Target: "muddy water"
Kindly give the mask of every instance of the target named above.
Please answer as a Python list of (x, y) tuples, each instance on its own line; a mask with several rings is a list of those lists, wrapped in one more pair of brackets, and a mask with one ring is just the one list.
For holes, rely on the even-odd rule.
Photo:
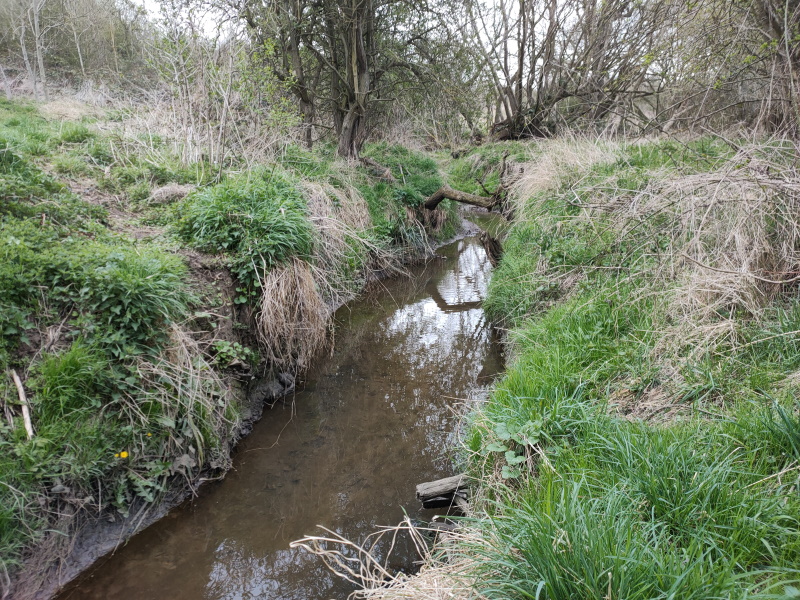
[[(345, 598), (354, 587), (331, 574), (315, 557), (289, 547), (289, 543), (307, 534), (321, 533), (315, 527), (319, 523), (353, 540), (361, 540), (379, 526), (400, 523), (404, 509), (413, 518), (429, 520), (435, 511), (422, 511), (415, 499), (415, 484), (453, 474), (450, 452), (457, 427), (459, 402), (479, 397), (502, 366), (498, 347), (480, 306), (490, 271), (483, 250), (474, 238), (467, 238), (438, 250), (443, 257), (413, 270), (412, 277), (383, 282), (380, 290), (336, 313), (335, 352), (320, 360), (295, 398), (268, 411), (239, 449), (233, 470), (224, 481), (206, 486), (194, 502), (174, 510), (84, 577), (78, 586), (61, 595), (61, 600), (300, 599)], [(410, 569), (411, 547), (392, 553), (392, 564), (399, 569)]]

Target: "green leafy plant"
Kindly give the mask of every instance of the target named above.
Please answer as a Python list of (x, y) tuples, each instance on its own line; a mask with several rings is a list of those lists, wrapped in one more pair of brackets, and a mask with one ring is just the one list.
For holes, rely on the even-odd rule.
[(245, 365), (253, 366), (257, 364), (259, 360), (258, 353), (244, 346), (237, 342), (232, 342), (225, 340), (216, 340), (212, 345), (212, 349), (214, 353), (214, 362), (222, 368), (226, 368), (238, 363)]
[(514, 479), (522, 476), (522, 470), (519, 465), (527, 461), (526, 448), (535, 446), (540, 443), (542, 436), (542, 420), (533, 421), (529, 420), (522, 425), (511, 422), (499, 422), (495, 424), (494, 433), (498, 441), (493, 441), (486, 446), (487, 451), (495, 453), (502, 453), (505, 464), (501, 471), (503, 479)]

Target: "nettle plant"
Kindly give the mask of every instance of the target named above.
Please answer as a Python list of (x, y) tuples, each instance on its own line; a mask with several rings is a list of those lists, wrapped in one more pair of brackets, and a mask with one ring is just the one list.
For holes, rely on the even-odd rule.
[(528, 459), (528, 448), (532, 448), (539, 443), (542, 437), (542, 431), (543, 423), (541, 419), (527, 421), (521, 425), (510, 421), (497, 423), (494, 428), (494, 433), (497, 439), (486, 446), (487, 451), (495, 453), (502, 453), (505, 463), (502, 467), (501, 474), (504, 479), (516, 479), (522, 475), (522, 466)]

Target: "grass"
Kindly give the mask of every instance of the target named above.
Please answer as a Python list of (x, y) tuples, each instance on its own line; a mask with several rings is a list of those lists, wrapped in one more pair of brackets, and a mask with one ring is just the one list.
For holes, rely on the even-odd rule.
[[(231, 269), (249, 294), (258, 294), (264, 273), (296, 256), (309, 258), (312, 250), (312, 231), (305, 212), (304, 201), (295, 184), (282, 174), (274, 171), (243, 180), (233, 179), (197, 192), (186, 204), (186, 211), (176, 228), (182, 239), (198, 249), (211, 253), (229, 253)], [(246, 301), (248, 297), (242, 296), (240, 302)]]
[[(552, 161), (539, 153), (511, 191), (517, 218), (505, 242), (503, 258), (492, 279), (484, 309), (509, 329), (510, 365), (488, 402), (473, 414), (465, 440), (469, 467), (482, 481), (476, 518), (467, 522), (474, 531), (448, 552), (459, 564), (470, 564), (474, 592), (488, 598), (794, 598), (800, 577), (800, 505), (795, 491), (800, 483), (800, 405), (797, 401), (797, 305), (793, 286), (759, 287), (765, 272), (794, 272), (794, 222), (781, 203), (796, 201), (789, 185), (761, 195), (748, 182), (760, 180), (758, 171), (742, 171), (754, 155), (769, 163), (788, 185), (798, 177), (776, 143), (737, 151), (721, 140), (705, 139), (686, 144), (659, 142), (594, 149), (558, 142), (556, 155), (596, 157), (545, 179), (532, 168)], [(741, 250), (727, 244), (731, 234), (761, 249), (762, 263), (747, 262)], [(709, 267), (741, 272), (718, 283), (719, 273), (682, 258), (700, 247)], [(730, 219), (741, 206), (749, 206), (749, 220)], [(716, 196), (705, 195), (705, 181), (714, 181)], [(685, 217), (698, 209), (705, 213), (705, 222)]]
[[(397, 182), (381, 184), (368, 171), (338, 163), (324, 147), (312, 153), (288, 144), (272, 163), (255, 167), (232, 158), (224, 165), (181, 161), (180, 146), (167, 136), (131, 129), (132, 113), (116, 112), (106, 119), (59, 122), (43, 118), (34, 103), (0, 102), (0, 373), (0, 573), (11, 575), (51, 530), (70, 535), (73, 527), (62, 518), (65, 504), (84, 506), (84, 514), (128, 513), (137, 502), (155, 502), (168, 489), (196, 477), (202, 469), (225, 468), (239, 418), (230, 369), (258, 363), (260, 354), (243, 342), (218, 333), (216, 308), (222, 301), (189, 271), (181, 254), (204, 255), (203, 260), (227, 268), (234, 282), (233, 302), (249, 306), (240, 313), (251, 320), (239, 325), (259, 338), (261, 355), (273, 368), (300, 369), (308, 366), (316, 350), (325, 345), (331, 307), (355, 295), (373, 273), (396, 271), (404, 253), (417, 255), (427, 249), (430, 236), (450, 236), (458, 219), (453, 205), (425, 216), (416, 205), (442, 183), (435, 162), (423, 155), (384, 145), (371, 147), (371, 155), (397, 169)], [(32, 412), (33, 438), (25, 433), (12, 369), (22, 377)], [(184, 185), (180, 194), (152, 202), (156, 188), (174, 184)], [(83, 199), (70, 189), (91, 190)], [(6, 578), (0, 578), (0, 596), (5, 593)], [(141, 237), (142, 228), (156, 234)]]

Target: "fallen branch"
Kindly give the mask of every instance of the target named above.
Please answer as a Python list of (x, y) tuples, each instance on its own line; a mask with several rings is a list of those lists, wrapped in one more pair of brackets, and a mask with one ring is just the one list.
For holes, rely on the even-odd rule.
[(427, 209), (434, 210), (443, 199), (449, 199), (461, 203), (484, 208), (490, 210), (496, 206), (502, 205), (506, 198), (508, 193), (508, 186), (506, 181), (507, 162), (508, 152), (506, 151), (503, 156), (500, 168), (499, 179), (499, 184), (497, 188), (494, 192), (490, 192), (484, 185), (482, 180), (477, 180), (484, 192), (489, 193), (488, 197), (468, 193), (457, 190), (445, 184), (440, 187), (436, 192), (426, 199), (423, 206)]
[(15, 370), (11, 369), (11, 374), (18, 392), (19, 399), (22, 409), (24, 424), (28, 439), (31, 440), (34, 434), (28, 402), (21, 380)]
[(449, 199), (461, 203), (480, 207), (488, 210), (499, 204), (499, 199), (495, 197), (486, 197), (459, 191), (454, 189), (447, 185), (442, 185), (436, 192), (426, 199), (424, 205), (425, 209), (434, 210), (442, 200)]

